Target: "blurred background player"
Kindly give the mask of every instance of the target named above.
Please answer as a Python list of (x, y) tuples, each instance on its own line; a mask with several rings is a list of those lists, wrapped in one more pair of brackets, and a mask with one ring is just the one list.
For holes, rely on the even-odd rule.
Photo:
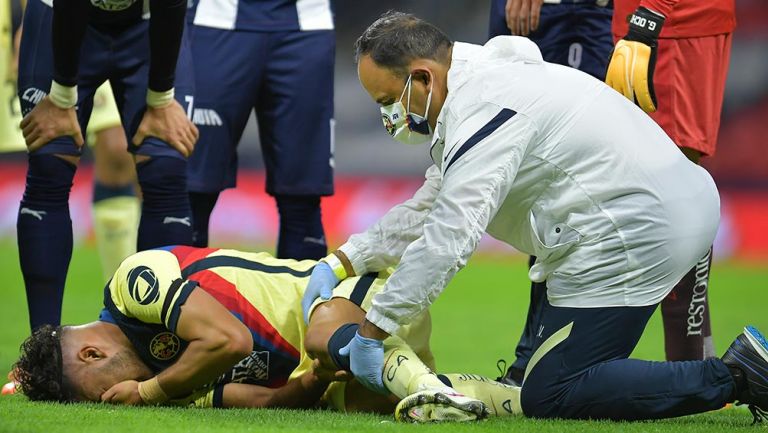
[[(730, 54), (732, 34), (736, 24), (734, 0), (716, 0), (704, 2), (696, 0), (616, 0), (613, 21), (613, 33), (617, 43), (605, 79), (608, 84), (635, 102), (657, 122), (690, 160), (698, 164), (703, 156), (712, 156), (715, 152)], [(711, 334), (708, 294), (709, 276), (712, 258), (711, 249), (675, 287), (661, 305), (664, 328), (666, 356), (668, 360), (702, 359), (716, 356)]]
[(93, 207), (93, 228), (105, 281), (107, 281), (124, 259), (136, 252), (137, 232), (141, 212), (140, 201), (136, 195), (136, 177), (133, 159), (127, 149), (128, 145), (125, 133), (120, 122), (120, 116), (108, 81), (98, 88), (94, 96), (92, 113), (88, 124), (86, 141), (91, 145), (94, 154)]
[(200, 139), (189, 164), (189, 182), (196, 246), (208, 246), (209, 218), (221, 191), (235, 186), (237, 170), (237, 147), (251, 112), (255, 109), (266, 170), (266, 192), (275, 197), (279, 214), (277, 258), (318, 259), (326, 255), (327, 249), (321, 214), (320, 197), (333, 194), (333, 168), (332, 156), (335, 35), (331, 0), (244, 0), (229, 2), (217, 0), (199, 0), (187, 17), (194, 23), (192, 45), (197, 86), (193, 120), (200, 128)]
[[(611, 21), (613, 14), (613, 0), (491, 0), (489, 31), (489, 39), (501, 35), (518, 35), (527, 37), (537, 44), (545, 61), (572, 67), (587, 73), (598, 79), (603, 79), (613, 45), (611, 30)], [(527, 320), (521, 337), (515, 351), (516, 359), (506, 372), (502, 368), (500, 380), (506, 383), (518, 385), (522, 383), (524, 372), (532, 353), (535, 335), (546, 293), (546, 283), (532, 282)], [(529, 267), (535, 263), (536, 257), (529, 257)]]
[[(193, 84), (189, 73), (190, 61), (185, 49), (181, 50), (186, 2), (179, 0), (150, 0), (151, 19), (143, 19), (143, 2), (108, 0), (96, 3), (57, 0), (52, 6), (48, 0), (32, 0), (26, 6), (20, 51), (18, 92), (24, 117), (21, 126), (29, 151), (29, 163), (25, 192), (20, 205), (17, 226), (20, 262), (26, 287), (31, 328), (59, 323), (64, 284), (72, 251), (72, 233), (68, 205), (69, 193), (83, 142), (82, 134), (92, 110), (94, 93), (101, 84), (110, 79), (123, 124), (132, 140), (131, 150), (136, 156), (136, 173), (144, 197), (137, 246), (139, 250), (170, 243), (191, 244), (190, 212), (186, 187), (186, 159), (193, 148), (197, 132), (178, 100), (191, 105)], [(180, 71), (176, 81), (177, 57)]]

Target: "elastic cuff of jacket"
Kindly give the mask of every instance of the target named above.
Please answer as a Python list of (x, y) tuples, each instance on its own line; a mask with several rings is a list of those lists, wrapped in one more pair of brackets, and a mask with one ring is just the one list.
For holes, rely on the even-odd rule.
[(394, 335), (400, 327), (399, 323), (381, 313), (378, 308), (374, 304), (366, 315), (366, 319), (375, 325), (379, 328), (391, 335)]
[(352, 243), (352, 242), (348, 241), (340, 246), (336, 251), (343, 253), (347, 258), (350, 262), (353, 273), (352, 275), (365, 275), (368, 271), (363, 257), (358, 248)]
[(74, 107), (77, 102), (78, 93), (77, 86), (67, 86), (60, 84), (54, 80), (52, 80), (49, 96), (52, 103), (58, 107), (64, 109), (68, 109)]
[(164, 107), (172, 103), (174, 99), (174, 88), (168, 89), (170, 90), (160, 92), (154, 91), (150, 89), (147, 90), (146, 102), (149, 107), (155, 108), (159, 108)]
[(629, 29), (627, 36), (623, 39), (628, 40), (642, 42), (650, 46), (654, 45), (660, 34), (665, 20), (664, 16), (648, 9), (644, 7), (639, 7), (633, 14), (628, 17)]

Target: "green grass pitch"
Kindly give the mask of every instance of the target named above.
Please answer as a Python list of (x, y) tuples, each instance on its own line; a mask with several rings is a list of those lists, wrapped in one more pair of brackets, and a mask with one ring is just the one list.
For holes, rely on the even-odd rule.
[[(521, 418), (494, 419), (478, 423), (445, 425), (401, 425), (384, 416), (333, 413), (328, 411), (255, 410), (209, 410), (166, 408), (125, 408), (96, 404), (67, 406), (31, 403), (21, 396), (2, 396), (0, 400), (0, 433), (43, 432), (47, 433), (122, 432), (164, 433), (177, 432), (353, 432), (357, 433), (406, 431), (525, 432), (673, 432), (689, 432), (736, 430), (755, 431), (750, 425), (752, 417), (744, 408), (735, 408), (671, 420), (629, 423), (582, 421), (544, 421)], [(496, 361), (501, 358), (512, 359), (516, 342), (522, 328), (528, 301), (528, 287), (525, 262), (522, 257), (475, 257), (468, 267), (460, 273), (433, 307), (434, 326), (432, 344), (440, 372), (471, 372), (497, 377)], [(768, 269), (757, 264), (721, 262), (715, 264), (711, 281), (711, 297), (715, 342), (718, 352), (722, 352), (746, 323), (768, 331), (765, 285), (768, 280)], [(19, 344), (28, 333), (25, 300), (15, 244), (0, 241), (0, 273), (3, 277), (2, 300), (0, 304), (0, 374), (2, 379), (17, 355)], [(103, 285), (97, 255), (91, 246), (77, 246), (70, 269), (64, 307), (64, 323), (79, 323), (96, 319), (100, 308)], [(659, 360), (663, 358), (661, 323), (657, 312), (633, 356), (640, 358)]]

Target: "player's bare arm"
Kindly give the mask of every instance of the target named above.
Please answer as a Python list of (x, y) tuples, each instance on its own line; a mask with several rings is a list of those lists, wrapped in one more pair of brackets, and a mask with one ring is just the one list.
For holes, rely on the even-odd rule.
[(315, 360), (311, 371), (288, 381), (284, 386), (277, 388), (270, 388), (256, 385), (236, 383), (229, 383), (224, 386), (222, 401), (224, 407), (233, 408), (310, 408), (316, 406), (331, 381), (352, 379), (345, 372), (326, 369), (320, 365), (320, 360)]
[[(20, 125), (29, 151), (36, 151), (57, 137), (72, 136), (78, 148), (83, 145), (84, 141), (78, 120), (75, 107), (77, 102), (77, 76), (80, 47), (87, 23), (84, 2), (57, 2), (54, 8), (53, 24), (54, 46), (53, 52), (55, 69), (50, 93), (30, 112), (24, 117)], [(21, 39), (21, 27), (14, 38), (14, 44)]]
[(148, 137), (156, 137), (166, 142), (186, 157), (190, 156), (198, 137), (198, 130), (188, 117), (186, 112), (174, 98), (174, 84), (176, 64), (182, 37), (187, 4), (186, 0), (151, 0), (150, 5), (150, 65), (147, 98), (147, 108), (137, 131), (132, 140), (137, 147)]
[[(193, 292), (181, 309), (176, 335), (190, 343), (178, 361), (149, 381), (142, 382), (130, 381), (118, 383), (102, 395), (102, 400), (110, 403), (123, 404), (162, 403), (169, 398), (185, 396), (204, 385), (209, 383), (228, 370), (239, 361), (251, 353), (253, 344), (250, 332), (239, 320), (205, 291), (197, 289)], [(149, 398), (139, 396), (139, 389), (148, 388)], [(152, 387), (158, 384), (160, 391)]]

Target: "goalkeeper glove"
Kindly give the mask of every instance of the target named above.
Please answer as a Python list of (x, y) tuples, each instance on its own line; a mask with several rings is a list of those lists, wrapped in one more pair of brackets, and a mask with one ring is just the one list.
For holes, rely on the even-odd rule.
[(606, 83), (642, 108), (647, 113), (655, 112), (657, 106), (653, 83), (653, 75), (656, 61), (657, 41), (666, 17), (640, 6), (629, 18), (629, 30), (626, 36), (617, 42), (612, 54), (606, 74)]

